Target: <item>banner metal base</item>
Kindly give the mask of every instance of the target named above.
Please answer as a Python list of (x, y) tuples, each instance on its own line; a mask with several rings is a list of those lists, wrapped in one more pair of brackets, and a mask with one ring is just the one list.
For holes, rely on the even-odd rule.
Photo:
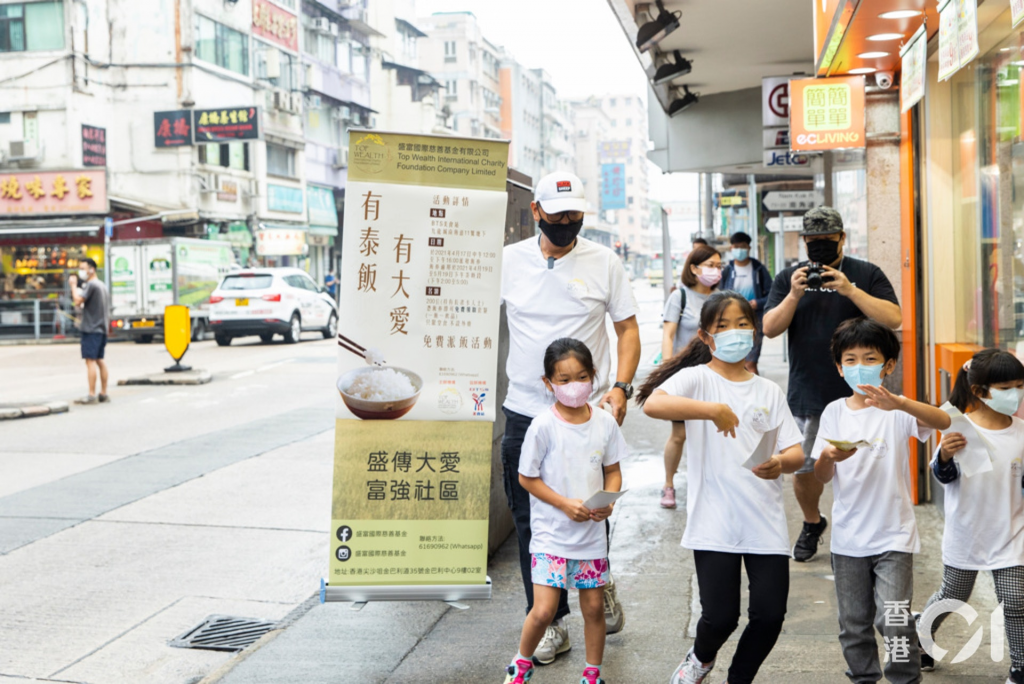
[(391, 601), (423, 601), (432, 600), (443, 601), (461, 610), (468, 609), (460, 600), (490, 600), (492, 596), (492, 582), (488, 575), (485, 584), (452, 585), (331, 586), (321, 579), (320, 602), (351, 602), (353, 610), (359, 610), (368, 602)]

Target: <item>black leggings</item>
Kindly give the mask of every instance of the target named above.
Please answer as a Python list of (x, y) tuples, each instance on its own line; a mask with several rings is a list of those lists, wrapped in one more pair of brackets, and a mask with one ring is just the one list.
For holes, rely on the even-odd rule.
[(694, 551), (694, 556), (702, 610), (702, 614), (697, 626), (694, 654), (703, 663), (709, 663), (716, 659), (718, 651), (737, 627), (740, 614), (741, 564), (745, 564), (748, 577), (750, 597), (748, 615), (749, 621), (741, 637), (728, 674), (728, 684), (750, 684), (774, 646), (781, 631), (786, 609), (789, 587), (789, 557), (780, 555), (739, 554), (709, 551)]

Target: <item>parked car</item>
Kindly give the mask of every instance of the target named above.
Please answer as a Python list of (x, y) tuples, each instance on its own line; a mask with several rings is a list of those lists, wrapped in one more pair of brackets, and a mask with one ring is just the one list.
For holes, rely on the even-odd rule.
[(303, 331), (320, 331), (326, 340), (336, 336), (338, 316), (335, 301), (302, 270), (295, 268), (255, 268), (229, 273), (210, 296), (209, 324), (218, 345), (227, 347), (235, 337), (258, 336), (265, 343), (270, 342), (275, 334), (281, 334), (286, 342), (296, 343)]

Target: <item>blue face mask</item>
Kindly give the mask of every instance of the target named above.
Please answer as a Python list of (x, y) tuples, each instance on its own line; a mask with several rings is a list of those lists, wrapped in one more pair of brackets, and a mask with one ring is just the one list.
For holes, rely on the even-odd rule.
[(747, 329), (735, 329), (712, 335), (715, 347), (712, 353), (714, 357), (727, 363), (734, 363), (745, 359), (753, 348), (754, 340), (754, 331)]
[(1013, 415), (1019, 410), (1024, 392), (1024, 390), (1016, 388), (1006, 389), (1001, 389), (991, 388), (989, 393), (991, 398), (982, 399), (983, 402), (996, 412), (1009, 416)]
[(864, 392), (858, 389), (857, 385), (863, 385), (880, 386), (882, 383), (882, 371), (885, 364), (869, 366), (859, 364), (850, 366), (843, 365), (843, 373), (844, 379), (854, 392), (864, 395)]
[(743, 261), (747, 259), (749, 255), (749, 249), (733, 248), (731, 251), (733, 260), (738, 261)]

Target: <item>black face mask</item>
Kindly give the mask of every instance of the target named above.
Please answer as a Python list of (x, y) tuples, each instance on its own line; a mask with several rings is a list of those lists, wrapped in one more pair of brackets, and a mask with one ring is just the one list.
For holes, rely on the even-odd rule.
[(839, 257), (839, 242), (828, 239), (823, 239), (810, 242), (806, 244), (807, 253), (809, 260), (820, 264), (829, 265), (836, 261)]
[(568, 223), (562, 223), (552, 224), (542, 218), (539, 222), (539, 226), (544, 235), (557, 247), (566, 247), (572, 244), (581, 230), (583, 225), (583, 220), (576, 221)]

